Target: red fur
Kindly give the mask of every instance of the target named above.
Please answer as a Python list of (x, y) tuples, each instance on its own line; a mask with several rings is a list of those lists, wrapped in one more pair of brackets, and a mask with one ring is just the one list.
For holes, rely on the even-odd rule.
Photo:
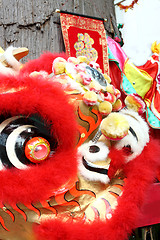
[[(159, 158), (159, 143), (155, 140), (152, 139), (148, 145), (144, 149), (140, 156), (128, 163), (125, 167), (124, 171), (127, 177), (127, 179), (122, 196), (118, 199), (118, 205), (111, 219), (104, 222), (94, 222), (89, 224), (85, 224), (81, 222), (74, 223), (70, 222), (63, 222), (60, 220), (54, 220), (42, 223), (39, 227), (35, 227), (35, 231), (38, 240), (45, 240), (43, 239), (52, 240), (64, 239), (67, 240), (87, 240), (85, 239), (100, 240), (104, 239), (111, 240), (121, 240), (128, 239), (129, 235), (135, 227), (136, 220), (140, 212), (140, 208), (142, 205), (146, 193), (148, 188), (153, 181), (156, 174), (157, 167), (159, 166), (158, 160)], [(112, 159), (113, 162), (115, 159)]]
[(109, 158), (111, 159), (115, 159), (112, 161), (111, 160), (110, 166), (108, 171), (108, 175), (110, 179), (112, 179), (116, 173), (117, 170), (122, 169), (124, 168), (125, 160), (124, 152), (122, 148), (122, 150), (117, 150), (116, 148), (112, 147), (110, 150), (109, 154)]
[(39, 114), (51, 127), (51, 135), (57, 137), (59, 146), (55, 154), (47, 160), (42, 163), (25, 170), (12, 169), (8, 170), (0, 171), (0, 200), (5, 203), (14, 204), (18, 202), (29, 203), (46, 199), (53, 194), (54, 191), (58, 189), (70, 179), (77, 174), (77, 164), (75, 148), (76, 134), (76, 129), (77, 127), (74, 112), (72, 106), (68, 102), (68, 98), (61, 89), (59, 84), (54, 84), (40, 77), (36, 78), (32, 78), (22, 75), (17, 77), (0, 75), (0, 85), (3, 89), (16, 88), (21, 88), (21, 90), (13, 93), (0, 94), (0, 113), (4, 115), (9, 115), (13, 116), (18, 115), (24, 115), (28, 116), (35, 113)]
[(54, 59), (58, 57), (62, 57), (62, 58), (66, 59), (68, 58), (66, 54), (64, 53), (59, 53), (55, 54), (57, 53), (45, 52), (47, 53), (43, 53), (38, 59), (31, 60), (24, 65), (21, 71), (23, 73), (30, 73), (34, 71), (43, 71), (41, 70), (45, 71), (50, 74), (52, 73), (52, 64)]

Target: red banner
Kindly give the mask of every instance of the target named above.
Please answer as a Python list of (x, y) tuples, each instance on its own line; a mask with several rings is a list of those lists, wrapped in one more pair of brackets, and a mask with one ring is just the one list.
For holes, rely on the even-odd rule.
[(107, 73), (108, 74), (109, 67), (108, 66), (108, 53), (107, 46), (106, 33), (104, 27), (103, 20), (98, 20), (96, 19), (79, 16), (66, 13), (60, 13), (61, 24), (64, 41), (66, 52), (69, 56), (76, 57), (81, 56), (85, 56), (87, 57), (89, 61), (95, 61), (99, 64), (101, 69), (103, 73)]

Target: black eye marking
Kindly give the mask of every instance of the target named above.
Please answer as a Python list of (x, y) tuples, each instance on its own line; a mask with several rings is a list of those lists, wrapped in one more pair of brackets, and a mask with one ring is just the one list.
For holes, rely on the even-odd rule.
[(129, 130), (136, 139), (138, 143), (138, 138), (135, 132), (132, 127), (129, 127)]

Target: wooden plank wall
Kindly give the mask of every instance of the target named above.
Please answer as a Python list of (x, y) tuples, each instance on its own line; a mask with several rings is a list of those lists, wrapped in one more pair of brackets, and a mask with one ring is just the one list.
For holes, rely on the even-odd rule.
[(108, 35), (113, 35), (115, 28), (114, 24), (115, 20), (114, 0), (47, 0), (0, 0), (0, 46), (4, 49), (11, 45), (17, 47), (26, 47), (29, 49), (29, 53), (26, 59), (33, 59), (39, 57), (43, 51), (61, 52), (65, 50), (61, 31), (60, 20), (60, 14), (55, 12), (55, 9), (59, 9), (72, 12), (103, 18), (107, 18), (108, 20), (105, 24), (105, 28)]

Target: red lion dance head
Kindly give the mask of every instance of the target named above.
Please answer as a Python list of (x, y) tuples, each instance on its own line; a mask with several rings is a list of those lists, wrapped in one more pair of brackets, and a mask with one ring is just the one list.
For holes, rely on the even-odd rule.
[[(136, 220), (143, 202), (147, 188), (154, 180), (158, 164), (158, 143), (152, 139), (144, 144), (142, 149), (129, 161), (124, 148), (130, 146), (130, 154), (134, 154), (136, 147), (128, 137), (126, 141), (120, 140), (120, 144), (113, 144), (107, 145), (106, 140), (102, 144), (98, 142), (83, 144), (77, 154), (77, 140), (82, 119), (77, 119), (75, 109), (72, 105), (73, 100), (66, 92), (58, 81), (52, 81), (43, 74), (29, 74), (33, 72), (45, 71), (49, 75), (52, 71), (52, 64), (57, 55), (49, 53), (44, 55), (39, 59), (28, 62), (16, 76), (9, 74), (0, 76), (0, 145), (0, 230), (1, 239), (33, 239), (38, 240), (49, 239), (84, 240), (89, 238), (93, 240), (122, 240), (126, 239), (136, 226)], [(140, 134), (136, 139), (135, 135), (138, 131), (129, 126), (130, 134), (135, 140), (138, 148)], [(99, 165), (104, 159), (108, 167)], [(114, 209), (111, 205), (112, 199), (116, 199)], [(84, 148), (89, 149), (89, 154), (85, 153)], [(90, 114), (95, 115), (95, 111), (91, 111), (90, 105)], [(98, 121), (102, 118), (97, 114)], [(66, 58), (63, 54), (59, 56)], [(99, 154), (94, 157), (92, 154)], [(105, 159), (110, 159), (109, 163)]]

